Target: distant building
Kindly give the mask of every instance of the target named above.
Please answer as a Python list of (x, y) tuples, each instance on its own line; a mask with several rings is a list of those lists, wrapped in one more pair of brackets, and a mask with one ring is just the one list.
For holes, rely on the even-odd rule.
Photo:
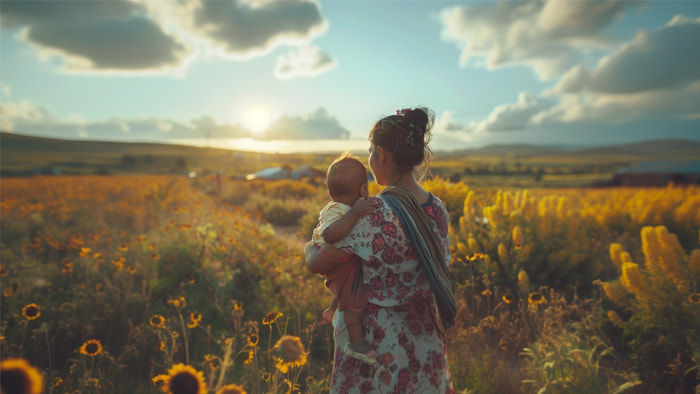
[(246, 175), (246, 180), (262, 179), (266, 180), (291, 179), (291, 170), (287, 168), (281, 167), (270, 167), (259, 171), (255, 173)]
[(640, 163), (629, 167), (623, 168), (617, 170), (611, 183), (612, 186), (665, 186), (671, 183), (678, 185), (685, 184), (700, 184), (700, 161), (655, 161)]

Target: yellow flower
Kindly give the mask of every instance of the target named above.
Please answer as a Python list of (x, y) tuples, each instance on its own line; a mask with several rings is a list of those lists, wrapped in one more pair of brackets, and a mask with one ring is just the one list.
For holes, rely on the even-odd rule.
[(520, 270), (517, 275), (518, 283), (520, 287), (527, 288), (529, 285), (529, 278), (527, 273), (523, 270)]
[(155, 314), (149, 320), (149, 324), (153, 327), (157, 328), (161, 328), (164, 327), (166, 319), (161, 315)]
[(165, 351), (166, 349), (166, 345), (165, 341), (160, 341), (159, 350), (161, 351)]
[(129, 274), (133, 274), (137, 272), (137, 268), (133, 266), (129, 266), (127, 269), (127, 270)]
[(623, 252), (622, 245), (618, 243), (612, 243), (611, 245), (610, 243), (609, 251), (611, 259), (615, 265), (616, 267), (620, 268), (622, 264), (621, 253)]
[(190, 319), (187, 325), (189, 328), (193, 328), (197, 327), (202, 318), (201, 314), (194, 312), (190, 314)]
[(126, 242), (122, 242), (120, 246), (119, 245), (119, 250), (123, 252), (129, 251), (128, 250), (128, 243)]
[(537, 305), (547, 303), (547, 301), (545, 297), (539, 292), (533, 292), (529, 294), (528, 299), (529, 304), (533, 305)]
[(181, 303), (184, 308), (185, 304), (185, 297), (181, 297), (183, 296), (180, 297), (176, 299), (171, 299), (167, 301), (167, 303), (176, 307), (180, 307)]
[(692, 304), (700, 305), (700, 293), (693, 293), (695, 294), (691, 294), (688, 298), (689, 302), (694, 303)]
[(235, 384), (229, 384), (224, 386), (215, 394), (247, 394), (243, 387)]
[(80, 257), (89, 257), (90, 251), (91, 253), (91, 248), (83, 247), (81, 247)]
[(603, 289), (606, 296), (618, 306), (622, 306), (626, 305), (626, 299), (628, 294), (624, 287), (620, 284), (619, 280), (614, 282), (603, 282)]
[(290, 367), (299, 367), (305, 364), (307, 360), (307, 355), (299, 337), (287, 335), (283, 335), (272, 348), (276, 359), (276, 368), (280, 370), (283, 373), (287, 373)]
[(2, 389), (2, 393), (41, 394), (44, 389), (44, 378), (39, 370), (24, 359), (20, 358), (7, 358), (0, 363), (0, 386)]
[(0, 277), (7, 277), (9, 274), (5, 267), (5, 265), (0, 263)]
[(607, 312), (608, 319), (617, 327), (622, 328), (624, 323), (620, 316), (614, 311), (611, 310)]
[(259, 341), (259, 336), (255, 333), (251, 333), (248, 338), (248, 345), (252, 347), (253, 347), (257, 345)]
[(284, 315), (280, 312), (274, 312), (274, 311), (266, 314), (266, 315), (262, 320), (262, 324), (265, 325), (271, 325), (275, 323), (279, 318), (283, 316)]
[(248, 353), (246, 359), (243, 360), (243, 363), (247, 365), (251, 363), (252, 363), (255, 354), (254, 350), (250, 350), (246, 353)]
[(101, 353), (103, 349), (100, 341), (95, 339), (90, 339), (83, 344), (80, 349), (80, 353), (88, 356), (92, 357), (96, 356)]
[(516, 247), (516, 248), (521, 246), (524, 244), (524, 240), (521, 227), (519, 226), (515, 226), (512, 231), (512, 238), (513, 242)]
[(511, 304), (514, 300), (513, 296), (510, 294), (505, 294), (502, 296), (502, 300), (507, 304)]
[(271, 378), (271, 374), (268, 372), (262, 372), (260, 375), (260, 379), (266, 382), (268, 382)]
[(9, 287), (3, 290), (3, 296), (8, 297), (15, 295), (19, 292), (20, 286), (18, 283), (14, 282), (9, 285)]
[(155, 253), (151, 255), (151, 259), (154, 260), (158, 260), (160, 256), (156, 253)]
[(165, 381), (164, 391), (166, 392), (180, 394), (207, 394), (206, 384), (204, 379), (203, 372), (199, 371), (188, 365), (180, 363), (172, 366)]
[(28, 320), (34, 320), (38, 318), (41, 314), (40, 312), (40, 308), (37, 304), (31, 303), (27, 305), (22, 309), (22, 315)]
[(481, 295), (487, 296), (491, 296), (493, 294), (491, 290), (487, 289), (486, 289), (481, 292)]

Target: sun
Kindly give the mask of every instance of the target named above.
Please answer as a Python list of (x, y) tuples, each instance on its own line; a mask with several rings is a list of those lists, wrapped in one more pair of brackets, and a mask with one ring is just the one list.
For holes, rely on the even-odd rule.
[(271, 125), (271, 115), (269, 110), (263, 106), (256, 105), (245, 108), (241, 116), (241, 122), (243, 126), (250, 130), (255, 134), (260, 134)]

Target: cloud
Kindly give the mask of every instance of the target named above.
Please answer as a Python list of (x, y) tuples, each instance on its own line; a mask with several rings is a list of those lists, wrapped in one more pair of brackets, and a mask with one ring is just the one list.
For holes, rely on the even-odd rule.
[(225, 139), (254, 138), (272, 140), (313, 139), (348, 139), (351, 133), (341, 125), (338, 120), (322, 107), (304, 117), (284, 115), (260, 136), (238, 124), (221, 123), (206, 115), (187, 122), (161, 118), (131, 118), (115, 117), (105, 120), (87, 121), (78, 116), (62, 117), (56, 114), (51, 108), (26, 101), (1, 101), (0, 106), (0, 130), (56, 138), (74, 139), (79, 138), (120, 141), (161, 141), (191, 139)]
[(625, 7), (635, 2), (620, 0), (600, 1), (589, 1), (531, 0), (521, 1), (464, 5), (443, 9), (440, 16), (443, 24), (442, 36), (444, 40), (455, 42), (461, 49), (460, 64), (464, 66), (481, 63), (479, 59), (484, 58), (486, 68), (490, 70), (511, 65), (530, 65), (542, 79), (549, 79), (556, 77), (580, 60), (589, 50), (606, 48), (609, 44), (608, 39), (601, 33), (602, 29), (621, 16)]
[(280, 55), (276, 60), (275, 75), (278, 79), (285, 80), (291, 79), (297, 77), (310, 77), (318, 75), (334, 68), (337, 66), (336, 61), (316, 47), (302, 47), (295, 51), (291, 51), (285, 55)]
[[(62, 60), (64, 70), (70, 72), (112, 74), (148, 74), (166, 72), (181, 72), (199, 53), (218, 54), (238, 61), (264, 55), (281, 45), (304, 46), (327, 30), (327, 22), (322, 18), (319, 5), (314, 0), (189, 0), (161, 2), (157, 0), (111, 0), (107, 1), (8, 1), (1, 3), (0, 24), (4, 30), (18, 31), (16, 37), (36, 50), (39, 57), (44, 60), (55, 58)], [(316, 75), (334, 65), (332, 59), (317, 49), (288, 56), (278, 61), (278, 74), (285, 77), (301, 75)]]
[(559, 104), (535, 116), (532, 120), (538, 124), (557, 122), (570, 122), (589, 121), (618, 123), (632, 119), (654, 117), (671, 117), (692, 119), (700, 117), (700, 54), (697, 50), (697, 44), (700, 40), (700, 19), (692, 20), (678, 15), (662, 28), (652, 32), (640, 31), (631, 41), (620, 46), (616, 51), (601, 59), (592, 70), (579, 65), (567, 71), (553, 89), (544, 94), (559, 98)]
[(0, 105), (0, 130), (5, 131), (37, 135), (54, 138), (65, 138), (69, 139), (84, 138), (106, 140), (158, 141), (180, 139), (231, 138), (239, 138), (250, 137), (251, 132), (239, 125), (221, 124), (207, 116), (203, 116), (190, 122), (183, 122), (159, 118), (134, 118), (128, 119), (116, 117), (105, 120), (87, 121), (78, 116), (66, 117), (58, 116), (52, 109), (26, 101), (17, 102), (3, 101)]
[(270, 0), (240, 1), (199, 1), (193, 12), (192, 32), (226, 55), (241, 58), (260, 56), (283, 44), (298, 45), (308, 44), (313, 38), (325, 32), (328, 24), (322, 17), (318, 3), (310, 0)]
[(436, 135), (443, 134), (453, 134), (457, 132), (470, 132), (468, 126), (465, 126), (453, 121), (453, 118), (455, 114), (455, 111), (449, 110), (444, 110), (438, 117), (436, 121), (434, 126), (433, 131)]
[(312, 139), (347, 139), (351, 133), (342, 126), (336, 118), (332, 116), (322, 107), (305, 117), (300, 117), (284, 115), (274, 123), (266, 130), (261, 138), (269, 140)]
[(19, 38), (27, 42), (37, 50), (41, 58), (59, 57), (65, 62), (66, 71), (99, 72), (120, 70), (132, 72), (149, 71), (175, 68), (181, 64), (189, 51), (182, 42), (169, 35), (157, 24), (145, 15), (146, 9), (140, 5), (122, 0), (77, 2), (73, 1), (55, 1), (49, 2), (17, 1), (3, 2), (1, 20), (4, 29), (20, 29)]
[(516, 103), (505, 104), (495, 107), (486, 119), (478, 123), (474, 122), (469, 127), (470, 131), (479, 133), (509, 131), (518, 131), (526, 129), (531, 124), (530, 120), (532, 116), (538, 113), (548, 105), (544, 100), (530, 93), (520, 92)]

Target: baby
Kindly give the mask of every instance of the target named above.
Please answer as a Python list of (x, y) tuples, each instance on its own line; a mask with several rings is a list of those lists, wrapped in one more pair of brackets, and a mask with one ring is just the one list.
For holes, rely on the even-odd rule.
[[(312, 241), (320, 247), (325, 243), (336, 243), (348, 234), (360, 217), (374, 213), (373, 203), (368, 198), (368, 183), (367, 170), (360, 160), (346, 152), (333, 161), (327, 170), (326, 183), (331, 200), (320, 212), (318, 226), (314, 229)], [(356, 255), (347, 261), (339, 262), (333, 270), (323, 273), (326, 287), (335, 295), (330, 306), (323, 313), (323, 318), (330, 322), (336, 308), (344, 312), (344, 320), (349, 336), (349, 342), (343, 350), (350, 356), (371, 364), (376, 363), (376, 352), (371, 345), (364, 340), (361, 322), (363, 313), (368, 303), (362, 281), (360, 267), (361, 262)], [(353, 290), (354, 281), (360, 286)]]

